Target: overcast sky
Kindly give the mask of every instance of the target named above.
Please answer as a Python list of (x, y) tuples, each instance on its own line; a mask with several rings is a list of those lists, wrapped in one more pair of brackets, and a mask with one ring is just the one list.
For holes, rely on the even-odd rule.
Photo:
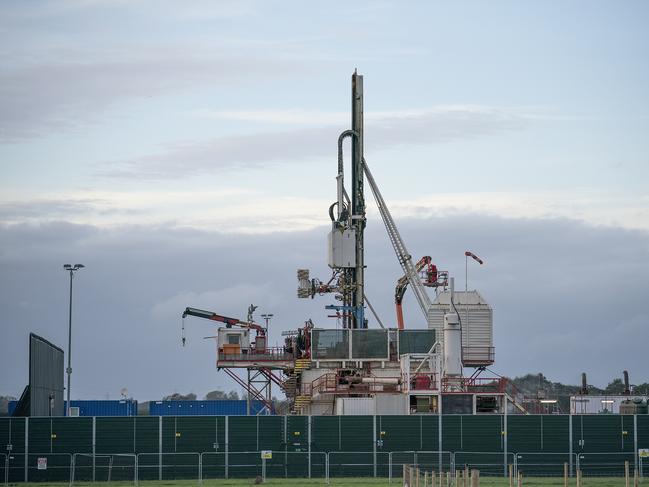
[[(628, 368), (632, 383), (649, 381), (645, 366), (649, 339), (649, 54), (649, 5), (645, 2), (311, 2), (65, 0), (3, 3), (0, 7), (0, 380), (0, 394), (19, 395), (28, 378), (27, 340), (30, 330), (67, 347), (68, 277), (61, 264), (81, 262), (87, 266), (75, 279), (72, 397), (117, 398), (123, 386), (141, 401), (173, 392), (204, 394), (215, 388), (236, 389), (214, 366), (213, 326), (201, 320), (187, 320), (188, 345), (180, 347), (181, 311), (189, 305), (243, 318), (250, 302), (273, 314), (271, 341), (311, 317), (322, 326), (334, 326), (326, 317), (327, 299), (297, 300), (295, 270), (303, 266), (324, 279), (329, 204), (335, 199), (336, 135), (349, 127), (350, 75), (356, 67), (365, 78), (366, 157), (414, 257), (428, 254), (464, 286), (464, 250), (472, 250), (486, 261), (470, 268), (469, 281), (493, 305), (497, 372), (510, 376), (542, 371), (552, 380), (577, 383), (582, 370), (599, 387)], [(393, 289), (400, 272), (377, 212), (370, 201), (367, 239), (368, 295), (386, 322), (394, 323)], [(425, 326), (415, 301), (408, 293), (405, 302), (407, 327)]]

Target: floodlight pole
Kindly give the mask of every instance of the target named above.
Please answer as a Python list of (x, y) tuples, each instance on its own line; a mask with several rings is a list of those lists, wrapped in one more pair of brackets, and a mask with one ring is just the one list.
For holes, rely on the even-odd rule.
[(69, 292), (69, 324), (68, 347), (68, 362), (66, 371), (67, 375), (67, 391), (66, 416), (70, 418), (71, 402), (71, 375), (72, 371), (71, 364), (71, 343), (72, 321), (72, 304), (73, 280), (74, 272), (85, 267), (83, 264), (74, 264), (76, 265), (64, 264), (64, 269), (69, 272), (70, 277)]

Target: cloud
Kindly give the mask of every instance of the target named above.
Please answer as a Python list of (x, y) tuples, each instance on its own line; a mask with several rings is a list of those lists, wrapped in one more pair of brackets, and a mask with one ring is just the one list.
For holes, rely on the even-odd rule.
[[(293, 197), (274, 192), (235, 187), (217, 191), (167, 191), (101, 192), (81, 191), (77, 193), (33, 196), (26, 194), (0, 202), (0, 223), (10, 224), (55, 222), (60, 220), (103, 227), (149, 225), (153, 224), (172, 228), (195, 229), (209, 228), (230, 234), (264, 235), (309, 230), (329, 223), (325, 211), (331, 200), (318, 197)], [(589, 224), (649, 231), (649, 197), (632, 197), (618, 192), (583, 189), (548, 191), (470, 192), (437, 193), (414, 198), (391, 198), (389, 204), (392, 215), (399, 220), (405, 219), (424, 220), (431, 218), (474, 216), (513, 219), (527, 218), (548, 220), (565, 218), (582, 221)], [(371, 224), (382, 225), (372, 197), (367, 194), (367, 213)]]
[(272, 57), (217, 48), (209, 51), (178, 47), (170, 48), (160, 47), (156, 49), (142, 49), (125, 52), (121, 50), (92, 52), (92, 59), (86, 54), (67, 54), (72, 61), (42, 63), (18, 67), (5, 64), (0, 70), (0, 143), (15, 142), (26, 138), (37, 137), (100, 119), (103, 112), (117, 103), (181, 91), (191, 87), (195, 89), (208, 86), (232, 84), (242, 79), (252, 79), (256, 76), (288, 76), (299, 68), (295, 62)]
[[(106, 162), (100, 176), (122, 179), (138, 178), (150, 180), (161, 180), (198, 175), (212, 174), (226, 170), (260, 168), (275, 164), (312, 160), (331, 155), (333, 142), (346, 125), (340, 113), (315, 113), (299, 110), (273, 111), (213, 112), (206, 115), (231, 120), (239, 120), (296, 125), (308, 120), (307, 125), (318, 125), (295, 129), (223, 137), (211, 140), (178, 144), (158, 153), (131, 160)], [(366, 131), (366, 144), (374, 151), (410, 144), (425, 145), (498, 134), (524, 129), (528, 124), (527, 118), (515, 111), (487, 107), (469, 106), (445, 106), (422, 110), (404, 110), (389, 112), (379, 112), (367, 118), (374, 121)]]
[[(202, 307), (231, 316), (244, 317), (248, 303), (260, 304), (259, 313), (274, 312), (270, 344), (280, 343), (280, 330), (293, 329), (311, 316), (318, 325), (334, 326), (323, 307), (332, 301), (327, 297), (305, 300), (296, 299), (296, 268), (311, 268), (311, 275), (326, 279), (330, 272), (324, 260), (327, 225), (308, 231), (255, 236), (149, 225), (102, 228), (58, 222), (49, 224), (0, 226), (0, 307), (3, 311), (0, 346), (0, 369), (14, 371), (3, 383), (4, 393), (18, 394), (26, 381), (25, 347), (30, 330), (61, 344), (67, 342), (67, 278), (60, 265), (72, 259), (88, 266), (75, 279), (75, 396), (89, 398), (117, 396), (121, 387), (128, 387), (138, 399), (154, 399), (174, 390), (201, 394), (218, 387), (234, 387), (214, 366), (214, 345), (201, 340), (212, 332), (211, 324), (197, 319), (186, 323), (189, 346), (180, 347), (181, 312), (187, 306)], [(603, 385), (626, 367), (634, 378), (644, 375), (643, 348), (649, 340), (646, 264), (649, 259), (649, 233), (591, 226), (572, 220), (509, 219), (466, 216), (400, 220), (400, 230), (413, 256), (431, 255), (436, 264), (457, 277), (456, 287), (463, 288), (464, 250), (471, 249), (483, 258), (486, 264), (469, 268), (469, 288), (477, 287), (494, 308), (496, 359), (495, 370), (507, 376), (542, 371), (554, 380), (577, 382), (581, 371), (587, 371), (594, 384)], [(393, 289), (401, 271), (381, 225), (372, 222), (366, 232), (367, 293), (385, 324), (394, 324)], [(422, 327), (423, 318), (410, 291), (403, 300), (407, 327)]]

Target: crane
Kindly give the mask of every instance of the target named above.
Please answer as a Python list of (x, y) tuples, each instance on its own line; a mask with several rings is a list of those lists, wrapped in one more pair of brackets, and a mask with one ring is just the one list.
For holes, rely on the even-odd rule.
[[(414, 266), (418, 276), (423, 273), (421, 283), (426, 287), (433, 287), (446, 286), (448, 281), (448, 271), (438, 271), (437, 266), (433, 264), (430, 256), (424, 256)], [(397, 281), (395, 291), (395, 300), (398, 328), (403, 330), (404, 324), (402, 306), (402, 301), (408, 285), (408, 278), (406, 274)]]
[(266, 333), (265, 328), (251, 321), (242, 321), (236, 318), (232, 318), (219, 315), (213, 312), (195, 308), (187, 307), (182, 314), (182, 318), (188, 316), (192, 316), (225, 323), (227, 328), (234, 326), (256, 330), (258, 334), (263, 337)]

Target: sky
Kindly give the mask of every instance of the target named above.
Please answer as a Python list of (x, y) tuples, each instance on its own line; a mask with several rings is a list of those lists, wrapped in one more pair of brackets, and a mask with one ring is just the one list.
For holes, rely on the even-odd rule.
[[(67, 349), (69, 276), (61, 269), (64, 263), (84, 263), (74, 282), (72, 397), (87, 399), (117, 398), (123, 386), (139, 400), (157, 399), (173, 392), (204, 394), (212, 389), (239, 390), (215, 365), (214, 326), (197, 319), (186, 319), (188, 344), (180, 347), (181, 312), (187, 305), (243, 318), (250, 302), (259, 306), (258, 313), (273, 313), (270, 343), (278, 343), (282, 329), (294, 329), (310, 317), (320, 326), (335, 326), (324, 309), (328, 299), (297, 300), (295, 270), (303, 267), (323, 279), (330, 275), (326, 263), (327, 208), (335, 198), (337, 134), (350, 127), (350, 77), (355, 69), (364, 76), (365, 156), (413, 256), (429, 255), (464, 288), (464, 250), (472, 250), (486, 262), (469, 268), (469, 287), (478, 289), (494, 309), (495, 372), (510, 376), (543, 371), (550, 380), (577, 383), (583, 370), (593, 385), (603, 386), (628, 368), (632, 383), (649, 382), (645, 360), (649, 338), (649, 58), (648, 3), (640, 1), (344, 2), (45, 0), (0, 3), (0, 310), (0, 394), (19, 395), (28, 380), (28, 334), (34, 332)], [(367, 257), (368, 296), (385, 322), (394, 323), (393, 287), (401, 272), (373, 202), (368, 196)], [(412, 295), (404, 300), (406, 325), (417, 329), (425, 324)]]

